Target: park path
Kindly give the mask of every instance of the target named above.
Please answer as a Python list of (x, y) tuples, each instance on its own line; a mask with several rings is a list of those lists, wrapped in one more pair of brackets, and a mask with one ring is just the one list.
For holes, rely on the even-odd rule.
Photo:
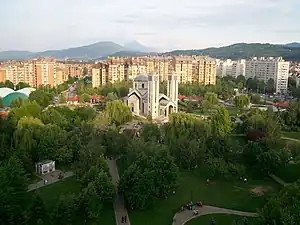
[(193, 211), (186, 210), (179, 212), (177, 212), (173, 218), (173, 222), (172, 225), (183, 225), (185, 224), (192, 219), (200, 216), (212, 214), (228, 214), (241, 216), (250, 217), (255, 217), (259, 215), (257, 213), (253, 213), (240, 211), (222, 208), (215, 207), (211, 206), (204, 206), (202, 207), (197, 207), (195, 208), (199, 210), (199, 214), (195, 216), (193, 215)]
[(300, 140), (299, 139), (291, 138), (283, 136), (281, 138), (285, 140), (288, 140), (296, 142), (300, 142)]
[(275, 181), (280, 184), (284, 186), (289, 186), (287, 185), (291, 184), (284, 181), (280, 178), (273, 174), (269, 174), (270, 177)]
[[(123, 216), (127, 216), (127, 223), (124, 224), (129, 225), (130, 225), (130, 222), (127, 210), (125, 207), (125, 204), (123, 196), (120, 195), (117, 190), (115, 201), (114, 199), (114, 209), (116, 221), (116, 225), (123, 225), (122, 221), (121, 220)], [(117, 187), (115, 188), (117, 188), (119, 180), (118, 168), (117, 167), (116, 160), (112, 159), (108, 159), (107, 162), (107, 163), (109, 167), (109, 171), (111, 175), (113, 184)]]
[(30, 184), (28, 187), (28, 192), (34, 190), (38, 189), (45, 186), (50, 185), (57, 182), (69, 177), (73, 176), (75, 174), (71, 171), (68, 171), (63, 173), (64, 177), (61, 179), (47, 179), (47, 183), (45, 185), (44, 180), (44, 179), (37, 182), (33, 184)]

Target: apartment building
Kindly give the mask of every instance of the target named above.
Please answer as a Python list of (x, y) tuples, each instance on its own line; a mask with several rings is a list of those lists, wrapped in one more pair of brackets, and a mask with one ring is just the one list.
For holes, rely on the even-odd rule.
[(0, 79), (6, 81), (4, 80), (9, 80), (15, 85), (21, 82), (28, 83), (32, 87), (37, 87), (41, 85), (50, 85), (51, 87), (55, 86), (56, 74), (56, 67), (55, 63), (56, 63), (55, 59), (51, 58), (39, 58), (37, 59), (29, 60), (18, 62), (20, 61), (12, 61), (5, 63), (1, 66), (1, 74)]
[(34, 66), (34, 73), (36, 85), (35, 84), (36, 87), (48, 85), (51, 87), (53, 87), (55, 86), (56, 74), (56, 60), (53, 58), (39, 58), (41, 59), (36, 59), (32, 61)]
[(275, 58), (271, 57), (267, 58), (263, 57), (258, 58), (256, 57), (252, 59), (247, 61), (246, 62), (246, 79), (252, 78), (256, 77), (257, 79), (262, 80), (266, 83), (267, 83), (269, 79), (274, 79), (276, 93), (287, 93), (288, 84), (289, 68), (289, 62), (284, 61), (281, 57)]
[(224, 61), (220, 60), (217, 61), (217, 76), (222, 77), (227, 76), (231, 76), (235, 78), (239, 76), (240, 75), (245, 76), (246, 64), (246, 60), (244, 59), (234, 61), (230, 59), (228, 59)]
[(93, 68), (92, 71), (92, 84), (93, 88), (105, 85), (107, 81), (108, 77), (108, 64), (104, 63), (99, 63), (95, 65), (98, 68)]
[(135, 77), (139, 74), (147, 74), (147, 59), (144, 57), (131, 57), (127, 59), (126, 68), (127, 79), (135, 79)]
[(115, 82), (124, 80), (126, 75), (126, 58), (120, 57), (111, 57), (107, 59), (108, 71), (106, 82), (114, 83)]
[(54, 81), (54, 86), (60, 85), (61, 84), (68, 80), (69, 76), (68, 78), (68, 75), (64, 69), (57, 67), (56, 70), (56, 79)]
[(177, 74), (179, 83), (200, 83), (206, 85), (210, 84), (215, 86), (216, 80), (216, 60), (209, 57), (201, 56), (157, 56), (153, 57), (112, 57), (108, 59), (104, 66), (98, 66), (104, 64), (101, 62), (97, 64), (92, 71), (93, 81), (93, 87), (97, 87), (106, 83), (107, 82), (113, 83), (117, 81), (128, 80), (134, 79), (139, 74), (157, 73), (161, 82), (168, 80), (168, 75), (173, 72)]
[(148, 57), (144, 60), (146, 60), (147, 68), (147, 72), (148, 74), (153, 73), (155, 72), (159, 74), (159, 78), (161, 82), (169, 80), (168, 79), (168, 75), (173, 71), (171, 65), (172, 57), (166, 56), (156, 56), (154, 57)]

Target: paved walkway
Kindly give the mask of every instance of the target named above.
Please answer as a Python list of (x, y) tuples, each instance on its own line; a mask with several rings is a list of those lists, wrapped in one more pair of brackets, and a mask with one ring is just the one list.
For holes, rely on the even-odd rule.
[(186, 210), (176, 213), (174, 217), (173, 216), (173, 221), (172, 225), (183, 225), (185, 224), (192, 219), (201, 216), (211, 214), (227, 214), (243, 216), (248, 217), (254, 217), (259, 216), (255, 213), (245, 212), (240, 211), (221, 208), (210, 206), (204, 206), (202, 207), (197, 207), (198, 211), (199, 209), (199, 214), (195, 216), (193, 215), (193, 211)]
[(284, 186), (289, 186), (287, 185), (291, 184), (284, 181), (280, 178), (273, 174), (269, 174), (270, 177), (275, 181), (280, 184)]
[(63, 175), (64, 173), (64, 177), (65, 178), (61, 179), (56, 178), (51, 180), (52, 179), (47, 179), (47, 183), (45, 185), (44, 180), (44, 179), (40, 181), (36, 182), (38, 183), (30, 184), (28, 187), (28, 192), (34, 190), (35, 190), (42, 187), (55, 183), (64, 179), (70, 177), (74, 175), (72, 171), (68, 171), (70, 172), (64, 172)]
[[(116, 221), (116, 225), (124, 225), (121, 220), (123, 216), (127, 216), (127, 223), (124, 224), (129, 225), (130, 225), (130, 222), (128, 214), (126, 207), (125, 209), (124, 198), (117, 192), (116, 197), (114, 201), (114, 208)], [(115, 186), (117, 187), (119, 180), (119, 176), (117, 167), (116, 160), (112, 160), (108, 159), (107, 162), (107, 163), (109, 167), (109, 171), (112, 177), (112, 181)]]

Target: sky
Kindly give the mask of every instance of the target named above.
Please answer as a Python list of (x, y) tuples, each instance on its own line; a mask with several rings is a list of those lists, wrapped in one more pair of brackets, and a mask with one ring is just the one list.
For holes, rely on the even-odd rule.
[(40, 51), (52, 49), (61, 49), (90, 44), (100, 41), (113, 41), (120, 44), (135, 40), (146, 46), (162, 50), (179, 49), (196, 49), (210, 47), (218, 47), (240, 42), (255, 43), (279, 43), (300, 42), (300, 0), (181, 0), (153, 0), (149, 1), (143, 0), (0, 0), (0, 50), (19, 50)]

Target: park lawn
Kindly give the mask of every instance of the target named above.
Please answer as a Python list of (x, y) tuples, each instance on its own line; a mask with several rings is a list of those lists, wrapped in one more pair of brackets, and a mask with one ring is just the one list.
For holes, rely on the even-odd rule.
[(283, 130), (282, 135), (284, 137), (293, 138), (294, 139), (298, 139), (300, 142), (300, 133), (298, 132), (291, 132), (293, 131), (285, 132)]
[[(197, 176), (191, 172), (180, 172), (179, 185), (175, 195), (171, 196), (166, 200), (157, 201), (153, 209), (142, 211), (133, 211), (129, 212), (130, 220), (132, 225), (151, 225), (155, 224), (164, 225), (170, 225), (174, 214), (183, 204), (187, 204), (192, 198), (192, 202), (201, 201), (205, 204), (215, 206), (251, 212), (256, 212), (257, 209), (262, 207), (266, 202), (269, 195), (279, 188), (279, 186), (269, 179), (265, 180), (250, 180), (246, 185), (242, 182), (215, 181), (215, 184), (206, 185), (206, 179), (202, 176)], [(274, 191), (267, 192), (264, 196), (259, 196), (249, 191), (256, 187), (264, 187)]]
[[(234, 220), (238, 223), (236, 224), (243, 224), (244, 218), (243, 216), (232, 215), (224, 214), (213, 214), (211, 215), (206, 215), (197, 217), (193, 219), (186, 223), (186, 225), (209, 225), (212, 219), (216, 222), (217, 225), (232, 225)], [(253, 217), (247, 217), (248, 223), (249, 221), (248, 225), (255, 225), (257, 221), (257, 218)]]
[(299, 162), (297, 163), (290, 163), (285, 166), (281, 167), (280, 168), (276, 170), (275, 175), (282, 179), (284, 181), (288, 183), (290, 183), (294, 182), (300, 178), (300, 164)]
[[(38, 190), (41, 196), (44, 200), (45, 204), (49, 211), (52, 211), (54, 208), (61, 195), (68, 194), (73, 194), (77, 195), (81, 192), (80, 184), (76, 179), (74, 176), (73, 177), (69, 177), (57, 182), (41, 188), (39, 189)], [(115, 225), (115, 217), (113, 209), (113, 208), (112, 204), (111, 206), (104, 209), (102, 215), (101, 224), (110, 225)], [(78, 225), (82, 223), (79, 221), (79, 223)]]

